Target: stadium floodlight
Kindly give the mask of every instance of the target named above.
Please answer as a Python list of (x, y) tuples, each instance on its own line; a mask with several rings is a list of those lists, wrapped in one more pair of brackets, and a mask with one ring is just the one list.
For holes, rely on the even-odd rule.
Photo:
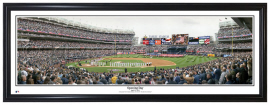
[(114, 33), (114, 30), (113, 29), (109, 29), (109, 33)]
[(117, 29), (112, 29), (112, 33), (117, 33)]
[(49, 17), (37, 17), (40, 19), (44, 19), (49, 20)]
[(101, 32), (101, 28), (100, 27), (96, 27), (95, 30), (95, 32)]
[(119, 32), (119, 34), (123, 34), (124, 32), (124, 30), (120, 29)]
[(72, 20), (68, 20), (67, 22), (67, 26), (68, 25), (74, 26), (73, 25), (74, 22)]
[(79, 22), (74, 22), (74, 26), (76, 27), (80, 27), (81, 23)]
[(50, 20), (57, 21), (58, 23), (58, 18), (56, 17), (50, 17)]
[(133, 30), (129, 30), (129, 34), (133, 34)]
[(106, 28), (106, 32), (104, 33), (112, 33), (112, 29), (110, 29)]
[(87, 30), (87, 27), (88, 25), (84, 23), (85, 24), (81, 24), (81, 28), (84, 30)]
[(96, 26), (92, 26), (91, 29), (93, 32), (97, 32), (97, 27)]
[(102, 27), (98, 27), (97, 30), (97, 32), (103, 32), (103, 28)]
[(89, 25), (87, 27), (88, 30), (92, 30), (93, 26)]
[(125, 34), (129, 34), (130, 31), (129, 30), (125, 30)]

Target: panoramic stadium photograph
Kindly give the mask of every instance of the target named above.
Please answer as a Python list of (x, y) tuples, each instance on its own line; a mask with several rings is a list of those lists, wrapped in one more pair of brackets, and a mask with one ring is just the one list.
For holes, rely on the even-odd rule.
[(253, 50), (252, 17), (211, 16), (46, 16), (30, 16), (32, 17), (16, 16), (16, 44), (17, 51), (16, 84), (19, 85), (115, 85), (211, 85), (217, 86), (222, 85), (253, 85), (253, 78), (252, 62)]

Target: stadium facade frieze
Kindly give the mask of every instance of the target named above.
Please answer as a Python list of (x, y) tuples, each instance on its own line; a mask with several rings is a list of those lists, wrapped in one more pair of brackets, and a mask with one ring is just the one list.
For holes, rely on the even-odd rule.
[(35, 39), (36, 38), (40, 39), (40, 38), (44, 39), (53, 40), (59, 40), (74, 41), (86, 42), (99, 43), (114, 44), (129, 44), (129, 45), (132, 43), (128, 42), (112, 42), (100, 41), (88, 39), (72, 38), (64, 37), (54, 36), (40, 35), (36, 34), (32, 34), (26, 35), (28, 34), (22, 34), (18, 33), (18, 37), (21, 38), (31, 38)]
[(130, 50), (130, 48), (115, 48), (117, 49), (113, 48), (110, 48), (106, 47), (108, 48), (102, 47), (103, 48), (99, 47), (101, 48), (95, 47), (49, 47), (51, 48), (47, 47), (37, 47), (34, 46), (30, 47), (18, 47), (18, 50)]
[(129, 43), (133, 41), (131, 40), (118, 40), (104, 39), (94, 38), (86, 37), (82, 37), (69, 35), (65, 35), (54, 33), (49, 33), (41, 32), (33, 30), (18, 29), (17, 31), (23, 33), (29, 33), (43, 35), (52, 36), (56, 36), (66, 38), (82, 39), (87, 40), (99, 41), (104, 42), (113, 42), (113, 43), (117, 42), (124, 43)]

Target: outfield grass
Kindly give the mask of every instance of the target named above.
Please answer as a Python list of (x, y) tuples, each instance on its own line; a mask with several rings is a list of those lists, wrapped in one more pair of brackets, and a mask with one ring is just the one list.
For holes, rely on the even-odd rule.
[[(175, 63), (177, 65), (171, 66), (166, 66), (156, 67), (158, 68), (162, 68), (166, 69), (167, 68), (171, 68), (180, 67), (180, 68), (193, 65), (202, 63), (217, 59), (216, 57), (210, 57), (192, 56), (188, 55), (188, 56), (178, 58), (162, 57), (152, 57), (152, 59), (159, 59), (171, 61)], [(117, 71), (119, 72), (124, 72), (125, 67), (84, 67), (85, 68), (89, 71), (92, 72), (107, 72), (111, 69), (118, 69), (123, 71)], [(133, 54), (135, 55), (126, 55), (108, 56), (103, 58), (114, 58), (118, 57), (123, 58), (148, 58), (150, 57), (146, 57), (142, 55)], [(139, 67), (127, 67), (127, 70), (130, 72), (145, 71), (149, 71), (154, 69), (154, 67), (147, 67), (143, 68)], [(136, 60), (112, 60), (113, 62), (120, 61), (124, 62), (128, 62), (133, 61), (131, 62), (136, 62)], [(77, 62), (73, 63), (65, 64), (68, 66), (73, 65), (71, 66), (78, 67), (76, 63)], [(100, 61), (102, 62), (106, 62), (106, 60), (104, 60)], [(86, 62), (82, 61), (80, 62), (83, 64)], [(108, 62), (109, 60), (110, 59), (107, 59)], [(110, 63), (106, 64), (108, 65)], [(81, 67), (80, 67), (78, 68), (83, 68)], [(138, 61), (140, 61), (139, 59)]]

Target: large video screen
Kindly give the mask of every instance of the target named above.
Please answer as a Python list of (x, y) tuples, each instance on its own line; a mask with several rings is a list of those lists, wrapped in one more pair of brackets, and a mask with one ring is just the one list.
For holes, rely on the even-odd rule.
[(197, 37), (189, 37), (189, 41), (188, 44), (190, 45), (194, 45), (199, 44), (199, 38)]
[(172, 44), (175, 45), (188, 45), (189, 39), (189, 35), (187, 34), (173, 34), (172, 37)]

